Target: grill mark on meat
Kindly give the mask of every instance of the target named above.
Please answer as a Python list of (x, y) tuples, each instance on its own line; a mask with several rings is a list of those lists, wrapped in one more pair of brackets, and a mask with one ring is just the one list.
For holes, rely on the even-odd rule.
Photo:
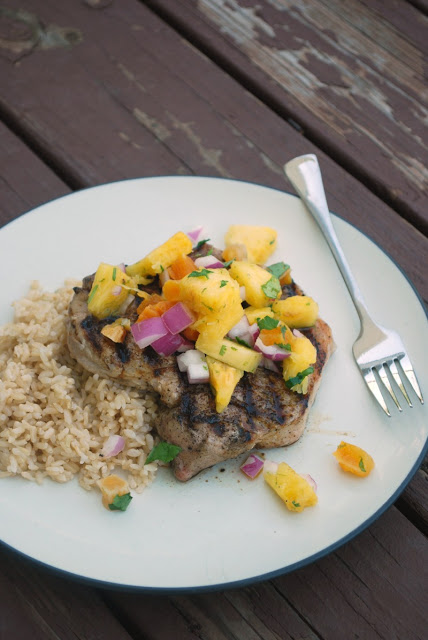
[(123, 364), (126, 364), (130, 359), (130, 352), (125, 343), (116, 343), (116, 352), (119, 359)]
[(98, 325), (95, 318), (91, 315), (87, 315), (81, 322), (81, 327), (85, 332), (88, 339), (92, 346), (99, 352), (101, 351), (100, 335), (99, 330), (96, 325)]

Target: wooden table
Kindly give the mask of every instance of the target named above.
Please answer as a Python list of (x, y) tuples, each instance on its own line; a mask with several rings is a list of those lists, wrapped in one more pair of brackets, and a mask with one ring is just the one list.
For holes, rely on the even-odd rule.
[[(193, 174), (232, 177), (288, 190), (281, 166), (287, 158), (313, 151), (319, 156), (330, 206), (385, 249), (403, 269), (424, 301), (428, 300), (427, 264), (428, 244), (426, 127), (427, 87), (424, 78), (428, 20), (426, 0), (208, 0), (63, 0), (0, 0), (0, 223), (4, 224), (33, 207), (77, 189), (116, 180), (149, 175)], [(45, 639), (71, 638), (248, 640), (357, 638), (412, 639), (427, 637), (426, 574), (428, 517), (427, 466), (422, 466), (396, 503), (363, 533), (328, 556), (289, 575), (244, 588), (222, 592), (165, 596), (107, 590), (58, 576), (4, 547), (0, 548), (0, 639), (20, 638)]]

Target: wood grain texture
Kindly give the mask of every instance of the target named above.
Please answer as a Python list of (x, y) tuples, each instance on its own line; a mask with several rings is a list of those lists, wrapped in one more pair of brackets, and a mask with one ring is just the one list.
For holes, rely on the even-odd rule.
[(94, 589), (74, 581), (55, 575), (0, 545), (0, 640), (24, 639), (41, 640), (131, 640), (131, 637), (119, 623)]
[(44, 163), (18, 138), (0, 121), (0, 227), (19, 215), (49, 200), (62, 196), (69, 192), (68, 188), (53, 172), (49, 171)]
[(423, 640), (428, 619), (423, 597), (428, 577), (420, 559), (427, 556), (428, 546), (426, 538), (395, 509), (391, 508), (371, 527), (333, 554), (291, 574), (245, 588), (209, 594), (197, 594), (186, 596), (172, 596), (168, 601), (160, 596), (146, 597), (138, 595), (104, 592), (104, 596), (128, 628), (138, 628), (144, 637), (154, 640), (167, 638), (173, 624), (176, 631), (176, 637), (192, 639), (196, 637), (205, 640), (286, 640), (295, 638), (341, 640), (345, 638), (361, 638), (389, 640)]
[[(172, 0), (149, 0), (149, 4), (181, 28), (182, 33), (197, 38), (198, 45), (205, 48), (266, 101), (270, 101), (277, 111), (292, 118), (301, 126), (305, 134), (363, 180), (427, 233), (428, 217), (421, 190), (428, 187), (426, 135), (427, 89), (424, 80), (424, 54), (417, 45), (408, 41), (392, 24), (357, 0), (344, 3), (339, 0), (262, 0), (256, 4), (247, 0), (186, 0), (179, 5)], [(421, 28), (428, 26), (428, 20), (420, 13)], [(413, 17), (414, 8), (401, 2), (402, 14), (408, 6)]]
[[(52, 0), (10, 0), (11, 9), (23, 8), (36, 24), (60, 25), (62, 29), (81, 34), (77, 44), (46, 49), (36, 47), (16, 64), (0, 58), (0, 75), (7, 90), (0, 95), (0, 107), (10, 120), (17, 122), (49, 162), (74, 185), (85, 186), (144, 175), (191, 174), (222, 176), (251, 181), (286, 190), (290, 188), (282, 172), (283, 162), (302, 153), (315, 152), (319, 157), (331, 209), (344, 217), (384, 247), (403, 269), (424, 298), (428, 300), (428, 286), (424, 271), (424, 262), (428, 261), (428, 243), (426, 238), (289, 125), (181, 38), (143, 5), (131, 0), (111, 4), (101, 11), (95, 11), (82, 3), (57, 3)], [(412, 259), (415, 253), (421, 256), (419, 262)], [(33, 84), (34, 92), (27, 90)]]

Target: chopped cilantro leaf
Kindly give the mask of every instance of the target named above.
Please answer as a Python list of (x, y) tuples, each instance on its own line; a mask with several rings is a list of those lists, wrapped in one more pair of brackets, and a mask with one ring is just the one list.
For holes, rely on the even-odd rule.
[(196, 248), (194, 249), (198, 251), (205, 243), (209, 242), (210, 238), (205, 239), (201, 240), (197, 243)]
[(161, 270), (162, 274), (165, 270), (163, 266), (164, 265), (160, 265)]
[(221, 288), (227, 285), (228, 283), (228, 281), (224, 280), (222, 280), (220, 284), (220, 288)]
[(223, 356), (227, 349), (226, 345), (222, 345), (219, 352), (219, 355)]
[(278, 278), (280, 278), (290, 267), (289, 265), (284, 263), (285, 262), (279, 262), (266, 267), (266, 268), (272, 275)]
[(181, 447), (171, 444), (167, 442), (163, 441), (154, 447), (146, 459), (145, 464), (148, 464), (156, 460), (161, 461), (167, 463), (173, 460), (181, 451)]
[(212, 246), (206, 254), (206, 256), (211, 256), (213, 252), (213, 248)]
[(275, 241), (275, 239), (272, 239), (269, 243), (269, 245), (273, 245)]
[(365, 473), (366, 473), (366, 470), (364, 465), (363, 458), (361, 457), (359, 462), (359, 466), (362, 472)]
[(202, 303), (203, 305), (204, 306), (212, 312), (213, 312), (213, 308), (211, 306), (207, 305), (204, 303)]
[(232, 259), (224, 263), (224, 268), (228, 268), (235, 260), (235, 258)]
[(299, 508), (300, 507), (300, 503), (297, 502), (293, 500), (292, 503), (296, 508)]
[(117, 268), (115, 266), (113, 269), (112, 276), (112, 280), (115, 281), (116, 279)]
[(291, 346), (288, 342), (287, 344), (283, 343), (275, 343), (275, 345), (282, 349), (286, 350), (287, 351), (291, 351)]
[(290, 389), (294, 386), (301, 383), (304, 379), (307, 376), (313, 373), (315, 369), (311, 366), (309, 367), (303, 371), (298, 373), (296, 376), (291, 378), (286, 381), (285, 380), (286, 387)]
[(251, 348), (249, 344), (244, 340), (236, 336), (235, 339), (237, 343), (248, 348)]
[(266, 329), (267, 330), (273, 329), (277, 327), (279, 323), (279, 321), (269, 316), (266, 316), (262, 318), (257, 318), (257, 324), (260, 330)]
[(205, 277), (208, 279), (209, 276), (207, 275), (213, 273), (212, 271), (205, 269), (200, 270), (202, 271), (194, 271), (189, 274), (188, 275), (189, 279), (191, 277)]
[(286, 330), (287, 332), (287, 327), (285, 326), (281, 326), (281, 333), (283, 337), (284, 338), (285, 338)]
[(122, 495), (116, 495), (111, 503), (108, 505), (110, 510), (115, 510), (126, 511), (132, 499), (131, 493), (127, 493)]
[(98, 284), (96, 284), (92, 289), (88, 298), (87, 303), (89, 304), (93, 298), (98, 288)]
[(273, 276), (265, 284), (260, 287), (265, 295), (270, 298), (276, 298), (281, 291), (281, 286), (277, 277)]
[(237, 348), (235, 347), (231, 347), (231, 350), (236, 351), (237, 351)]

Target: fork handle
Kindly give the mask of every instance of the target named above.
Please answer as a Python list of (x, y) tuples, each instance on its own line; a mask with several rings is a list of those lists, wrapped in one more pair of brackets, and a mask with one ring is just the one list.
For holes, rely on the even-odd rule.
[(284, 170), (289, 180), (318, 224), (326, 239), (346, 284), (359, 316), (362, 323), (372, 322), (367, 310), (362, 294), (348, 264), (335, 232), (327, 203), (320, 169), (317, 158), (314, 154), (308, 154), (294, 158), (284, 165)]

